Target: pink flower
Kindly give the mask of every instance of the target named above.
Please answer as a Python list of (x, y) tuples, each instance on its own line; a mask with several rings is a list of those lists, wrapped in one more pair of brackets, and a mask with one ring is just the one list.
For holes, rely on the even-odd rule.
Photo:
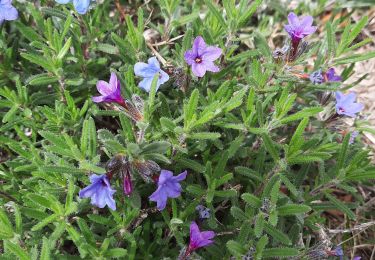
[(198, 225), (194, 222), (192, 222), (190, 226), (190, 241), (188, 251), (191, 252), (199, 248), (204, 247), (211, 245), (215, 241), (211, 240), (215, 237), (215, 233), (212, 231), (206, 231), (200, 232)]
[(121, 95), (121, 87), (120, 82), (117, 78), (116, 74), (112, 72), (111, 75), (109, 83), (106, 82), (101, 80), (97, 82), (97, 89), (101, 95), (101, 96), (92, 97), (92, 100), (97, 103), (104, 102), (109, 102), (107, 103), (114, 102), (123, 105), (125, 102)]
[(195, 76), (199, 77), (203, 77), (207, 71), (214, 72), (218, 72), (219, 68), (213, 62), (220, 57), (222, 53), (222, 51), (220, 48), (212, 46), (207, 46), (204, 40), (200, 35), (194, 41), (192, 49), (185, 52), (184, 58), (187, 63), (192, 66), (192, 71)]

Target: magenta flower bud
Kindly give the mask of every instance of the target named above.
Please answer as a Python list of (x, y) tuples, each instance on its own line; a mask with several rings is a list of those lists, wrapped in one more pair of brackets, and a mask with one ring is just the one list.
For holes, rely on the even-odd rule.
[(219, 72), (219, 67), (214, 64), (214, 61), (220, 57), (222, 53), (222, 51), (220, 48), (212, 46), (207, 46), (204, 40), (200, 35), (194, 41), (192, 49), (185, 52), (184, 57), (187, 64), (192, 66), (192, 71), (195, 76), (199, 77), (203, 77), (207, 71), (214, 72)]
[(97, 103), (104, 102), (105, 102), (109, 103), (114, 102), (124, 106), (125, 102), (121, 94), (121, 86), (116, 74), (112, 72), (111, 75), (109, 83), (106, 82), (101, 80), (97, 82), (97, 89), (101, 96), (92, 97), (92, 100)]
[(125, 195), (130, 196), (132, 194), (133, 188), (131, 177), (129, 171), (127, 171), (125, 175), (123, 177), (123, 190)]

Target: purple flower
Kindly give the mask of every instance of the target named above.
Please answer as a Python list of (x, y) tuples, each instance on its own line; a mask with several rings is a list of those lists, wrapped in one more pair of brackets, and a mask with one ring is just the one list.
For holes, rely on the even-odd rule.
[(97, 82), (96, 87), (97, 85), (97, 89), (101, 95), (101, 96), (92, 97), (92, 100), (97, 103), (104, 102), (114, 102), (122, 105), (125, 103), (124, 100), (121, 95), (121, 87), (120, 82), (117, 78), (116, 74), (112, 72), (111, 75), (109, 83), (106, 82), (101, 80)]
[(335, 74), (335, 70), (334, 68), (330, 68), (325, 74), (326, 81), (331, 82), (338, 82), (342, 81), (342, 77), (338, 75)]
[(18, 12), (14, 6), (12, 6), (12, 0), (0, 0), (0, 23), (1, 25), (4, 20), (10, 21), (12, 20), (16, 20), (18, 17)]
[(211, 244), (215, 242), (211, 240), (215, 237), (215, 233), (212, 231), (206, 231), (200, 232), (198, 225), (194, 222), (192, 222), (190, 226), (190, 241), (188, 249), (188, 252), (191, 252), (199, 248), (204, 247), (211, 245)]
[(90, 185), (83, 189), (79, 192), (79, 197), (82, 198), (91, 198), (91, 204), (96, 206), (100, 208), (104, 208), (105, 206), (106, 205), (113, 210), (116, 210), (116, 207), (115, 202), (113, 198), (113, 195), (116, 191), (112, 189), (110, 185), (109, 180), (106, 175), (103, 175), (99, 176), (94, 174), (89, 177), (91, 178), (90, 179), (91, 185)]
[(337, 91), (336, 94), (336, 108), (337, 114), (341, 115), (345, 115), (351, 117), (356, 117), (356, 113), (360, 112), (364, 107), (364, 105), (359, 103), (355, 103), (356, 95), (355, 93), (350, 93), (347, 95), (345, 95), (341, 92)]
[(295, 13), (291, 12), (290, 14), (289, 12), (288, 18), (289, 24), (284, 26), (285, 30), (287, 31), (291, 38), (293, 43), (297, 43), (297, 47), (300, 41), (305, 37), (315, 32), (317, 28), (316, 26), (312, 26), (313, 22), (313, 20), (312, 16), (306, 16), (302, 17), (299, 19)]
[(222, 53), (222, 51), (220, 48), (212, 46), (207, 46), (204, 40), (200, 35), (194, 41), (192, 49), (185, 52), (184, 57), (187, 64), (192, 66), (192, 71), (194, 75), (198, 77), (202, 77), (205, 75), (206, 71), (217, 72), (219, 71), (219, 67), (214, 64), (214, 61), (220, 57)]
[(356, 256), (352, 259), (355, 260), (361, 260), (361, 257), (360, 256)]
[(79, 14), (84, 14), (88, 11), (91, 0), (55, 0), (57, 3), (62, 4), (66, 4), (70, 2), (73, 2), (74, 7)]
[(151, 57), (153, 58), (148, 59), (148, 64), (141, 62), (137, 62), (134, 67), (134, 71), (135, 75), (145, 78), (139, 83), (139, 87), (143, 89), (148, 92), (150, 92), (153, 79), (156, 74), (159, 74), (159, 78), (157, 82), (157, 86), (156, 89), (157, 91), (160, 86), (160, 85), (168, 81), (169, 80), (169, 76), (167, 73), (160, 69), (160, 65), (156, 57)]
[(180, 174), (176, 176), (173, 176), (173, 172), (165, 170), (162, 170), (158, 181), (158, 187), (156, 191), (149, 197), (150, 201), (154, 201), (157, 202), (157, 207), (160, 211), (164, 209), (166, 206), (167, 201), (168, 197), (171, 198), (176, 198), (180, 196), (182, 188), (179, 182), (185, 179), (187, 174), (187, 171), (185, 171)]
[(339, 256), (340, 258), (340, 260), (343, 260), (344, 253), (342, 248), (341, 246), (337, 246), (334, 250), (334, 252), (333, 250), (335, 256)]
[(310, 74), (309, 77), (310, 81), (314, 84), (320, 84), (324, 82), (324, 78), (322, 72), (322, 70), (320, 69)]

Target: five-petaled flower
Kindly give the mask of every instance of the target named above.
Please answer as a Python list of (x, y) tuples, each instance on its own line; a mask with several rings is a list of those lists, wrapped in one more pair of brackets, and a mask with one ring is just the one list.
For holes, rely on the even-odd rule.
[(149, 197), (150, 201), (158, 202), (157, 203), (157, 207), (160, 211), (164, 209), (166, 206), (167, 201), (168, 197), (171, 198), (176, 198), (180, 196), (182, 190), (181, 186), (179, 182), (180, 182), (186, 178), (187, 172), (188, 171), (185, 171), (180, 174), (176, 176), (173, 176), (173, 172), (165, 170), (162, 170), (158, 181), (158, 187), (156, 191)]
[(160, 65), (156, 57), (151, 57), (153, 58), (148, 59), (148, 64), (143, 62), (137, 62), (134, 67), (134, 72), (136, 76), (139, 76), (145, 78), (139, 83), (139, 87), (143, 89), (148, 92), (150, 92), (153, 79), (156, 74), (158, 74), (158, 79), (156, 89), (157, 91), (160, 86), (160, 85), (168, 81), (169, 79), (169, 75), (160, 68)]
[(212, 46), (207, 46), (204, 40), (200, 35), (194, 41), (192, 49), (185, 52), (184, 57), (187, 64), (192, 66), (192, 71), (194, 75), (198, 77), (202, 77), (205, 75), (206, 71), (217, 72), (219, 71), (219, 67), (214, 64), (214, 61), (220, 57), (222, 53), (222, 51), (220, 48)]
[(17, 9), (13, 6), (12, 5), (12, 0), (0, 0), (0, 23), (1, 25), (4, 20), (10, 21), (12, 20), (16, 20), (18, 17), (18, 13)]
[(91, 204), (96, 206), (100, 208), (104, 208), (106, 205), (113, 210), (116, 210), (116, 206), (115, 202), (113, 198), (113, 195), (116, 191), (111, 188), (109, 180), (107, 176), (103, 175), (99, 176), (94, 174), (90, 176), (90, 179), (91, 185), (90, 185), (83, 189), (79, 192), (79, 197), (82, 198), (91, 198)]
[(190, 253), (195, 250), (199, 248), (204, 247), (211, 245), (215, 241), (211, 240), (215, 237), (215, 233), (212, 231), (205, 231), (201, 232), (199, 229), (198, 225), (194, 222), (192, 222), (190, 226), (190, 241), (189, 246), (187, 250)]
[(70, 2), (73, 2), (74, 7), (79, 14), (84, 14), (88, 11), (91, 0), (55, 0), (57, 3), (62, 4), (66, 4)]
[(97, 82), (96, 87), (97, 85), (97, 89), (101, 95), (102, 96), (92, 97), (92, 100), (97, 103), (104, 102), (114, 102), (119, 104), (122, 105), (124, 104), (124, 100), (121, 95), (121, 87), (120, 82), (117, 78), (116, 74), (112, 71), (109, 83), (106, 82), (101, 80)]
[(293, 43), (297, 43), (297, 44), (305, 37), (315, 32), (317, 28), (316, 26), (312, 26), (313, 22), (313, 18), (310, 16), (306, 16), (302, 17), (299, 19), (295, 13), (291, 12), (290, 14), (289, 12), (288, 18), (289, 24), (285, 25), (284, 27), (286, 31), (287, 31), (291, 38)]
[(337, 114), (341, 115), (345, 115), (351, 117), (356, 117), (356, 113), (360, 112), (364, 107), (364, 105), (359, 103), (355, 103), (356, 98), (356, 94), (354, 93), (350, 93), (347, 95), (345, 95), (341, 92), (337, 91), (336, 94), (336, 108)]

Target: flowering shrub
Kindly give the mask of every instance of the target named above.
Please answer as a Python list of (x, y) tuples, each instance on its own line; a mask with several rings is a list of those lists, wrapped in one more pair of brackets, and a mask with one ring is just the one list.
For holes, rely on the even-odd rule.
[[(303, 6), (288, 14), (278, 13), (261, 0), (219, 1), (135, 1), (45, 0), (24, 2), (0, 0), (0, 113), (2, 123), (0, 127), (0, 252), (4, 258), (35, 259), (57, 259), (71, 257), (90, 259), (259, 259), (268, 258), (313, 259), (344, 256), (344, 250), (351, 246), (326, 234), (326, 210), (338, 210), (342, 219), (362, 221), (353, 209), (365, 203), (357, 194), (357, 184), (370, 184), (375, 177), (375, 168), (361, 140), (362, 133), (374, 131), (365, 120), (364, 107), (350, 90), (355, 84), (345, 83), (355, 73), (353, 63), (375, 58), (375, 51), (359, 54), (356, 50), (372, 41), (358, 37), (369, 19), (365, 16), (355, 24), (347, 17), (332, 18), (322, 27)], [(348, 203), (337, 198), (338, 191), (350, 194), (357, 200)], [(268, 30), (278, 27), (280, 37), (273, 39)], [(267, 7), (271, 12), (280, 24), (274, 22)]]

